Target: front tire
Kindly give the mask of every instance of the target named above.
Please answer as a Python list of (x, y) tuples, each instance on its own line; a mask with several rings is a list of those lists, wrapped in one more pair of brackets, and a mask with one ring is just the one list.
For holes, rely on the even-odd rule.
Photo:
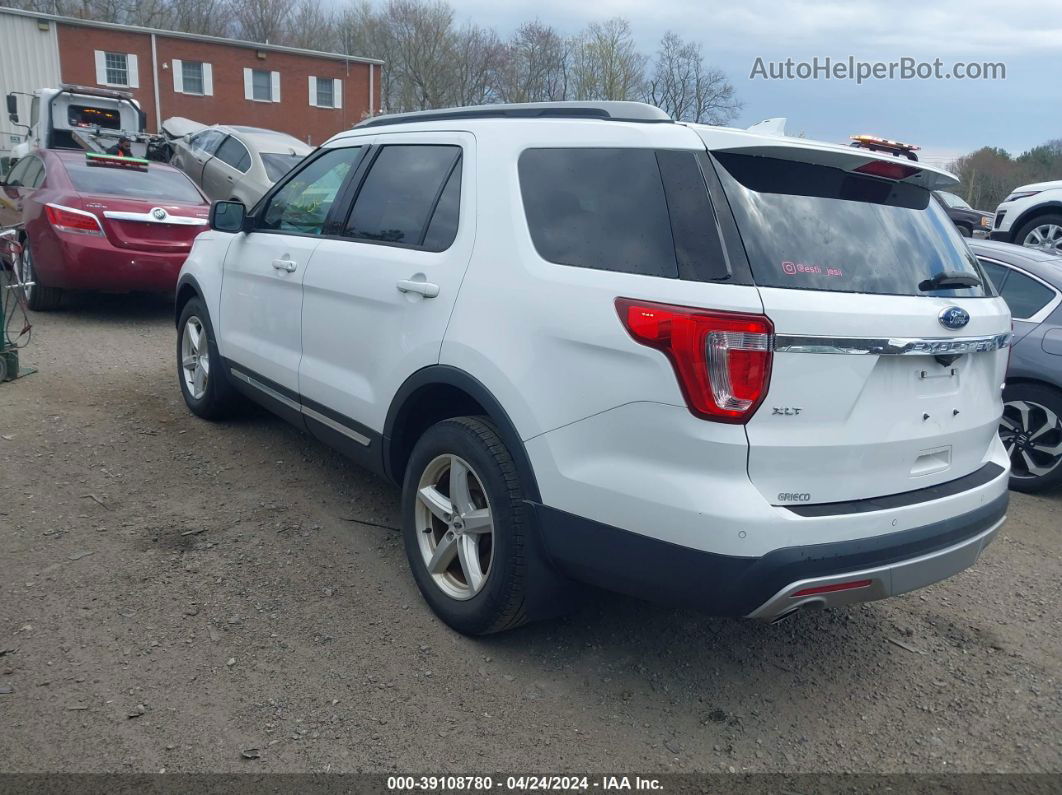
[(21, 271), (19, 275), (21, 281), (28, 284), (32, 282), (33, 284), (24, 288), (28, 307), (34, 311), (49, 311), (58, 307), (62, 299), (63, 292), (60, 288), (48, 287), (42, 283), (35, 267), (29, 239), (27, 237), (23, 242), (23, 250), (21, 258)]
[(1004, 411), (1000, 427), (1000, 436), (1011, 460), (1012, 469), (1009, 487), (1021, 492), (1034, 493), (1062, 486), (1062, 392), (1042, 384), (1020, 383), (1006, 386), (1003, 393)]
[(204, 419), (217, 420), (231, 415), (240, 403), (240, 396), (231, 386), (223, 367), (210, 320), (203, 302), (198, 297), (189, 300), (182, 311), (178, 326), (176, 363), (179, 383), (186, 404), (193, 413)]
[(961, 235), (966, 238), (972, 238), (972, 228), (965, 226), (957, 226), (958, 230)]
[(481, 635), (512, 629), (538, 616), (535, 605), (548, 602), (560, 592), (560, 580), (538, 553), (533, 520), (514, 459), (494, 427), (485, 417), (461, 417), (441, 421), (427, 430), (415, 445), (407, 466), (403, 486), (403, 530), (406, 553), (416, 583), (432, 610), (452, 628), (467, 635)]
[(1025, 247), (1036, 248), (1058, 256), (1062, 256), (1062, 215), (1052, 214), (1037, 217), (1022, 226), (1015, 235), (1014, 242)]

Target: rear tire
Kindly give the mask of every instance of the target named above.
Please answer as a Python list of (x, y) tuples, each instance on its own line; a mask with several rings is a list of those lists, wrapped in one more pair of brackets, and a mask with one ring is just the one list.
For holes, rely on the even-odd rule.
[(181, 391), (187, 406), (195, 415), (208, 420), (218, 420), (232, 415), (242, 402), (241, 396), (231, 386), (224, 369), (206, 308), (201, 299), (197, 297), (188, 301), (183, 308), (178, 326), (176, 355), (177, 373)]
[(1022, 226), (1014, 236), (1014, 243), (1027, 247), (1043, 250), (1062, 257), (1062, 215), (1052, 214), (1037, 217)]
[(1062, 486), (1062, 392), (1046, 385), (1031, 383), (1019, 383), (1005, 387), (1003, 396), (1004, 412), (1000, 428), (1000, 436), (1011, 459), (1012, 469), (1009, 486), (1015, 490), (1031, 494)]
[(972, 228), (964, 226), (957, 226), (958, 230), (963, 237), (968, 238), (972, 238)]
[(49, 311), (58, 307), (62, 299), (63, 293), (61, 289), (47, 286), (42, 283), (35, 267), (28, 237), (22, 243), (23, 247), (20, 278), (22, 282), (34, 282), (34, 284), (25, 288), (27, 303), (30, 309), (34, 311)]
[(406, 553), (415, 581), (432, 610), (453, 629), (466, 635), (481, 635), (513, 629), (531, 620), (565, 611), (566, 582), (540, 554), (532, 511), (526, 500), (516, 462), (493, 426), (486, 417), (460, 417), (441, 421), (427, 430), (415, 445), (406, 469), (403, 487), (403, 531)]

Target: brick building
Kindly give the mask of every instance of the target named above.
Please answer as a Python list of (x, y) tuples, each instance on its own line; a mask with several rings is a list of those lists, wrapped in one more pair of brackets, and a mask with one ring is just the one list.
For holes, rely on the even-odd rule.
[[(157, 131), (159, 120), (180, 115), (207, 124), (221, 123), (259, 126), (286, 132), (315, 145), (379, 110), (381, 60), (106, 23), (0, 8), (0, 93), (23, 92), (54, 86), (59, 82), (115, 88), (132, 92), (148, 116), (148, 130)], [(28, 114), (28, 98), (20, 102), (20, 112)], [(13, 131), (4, 129), (8, 139)]]

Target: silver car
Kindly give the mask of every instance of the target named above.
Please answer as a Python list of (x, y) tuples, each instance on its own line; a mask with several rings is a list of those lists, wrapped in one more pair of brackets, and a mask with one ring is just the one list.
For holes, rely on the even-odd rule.
[(219, 125), (205, 126), (177, 116), (163, 122), (163, 129), (171, 139), (173, 151), (172, 164), (186, 173), (213, 200), (238, 200), (250, 208), (280, 178), (312, 151), (312, 147), (287, 134), (256, 127)]

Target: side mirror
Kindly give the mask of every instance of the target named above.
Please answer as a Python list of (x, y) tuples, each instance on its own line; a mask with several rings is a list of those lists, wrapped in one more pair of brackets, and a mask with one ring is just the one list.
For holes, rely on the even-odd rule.
[(211, 207), (209, 218), (210, 228), (222, 232), (233, 233), (244, 231), (246, 225), (247, 209), (242, 202), (234, 201), (215, 201)]
[(18, 124), (19, 120), (17, 104), (17, 96), (13, 93), (9, 93), (6, 97), (7, 110), (10, 122)]

